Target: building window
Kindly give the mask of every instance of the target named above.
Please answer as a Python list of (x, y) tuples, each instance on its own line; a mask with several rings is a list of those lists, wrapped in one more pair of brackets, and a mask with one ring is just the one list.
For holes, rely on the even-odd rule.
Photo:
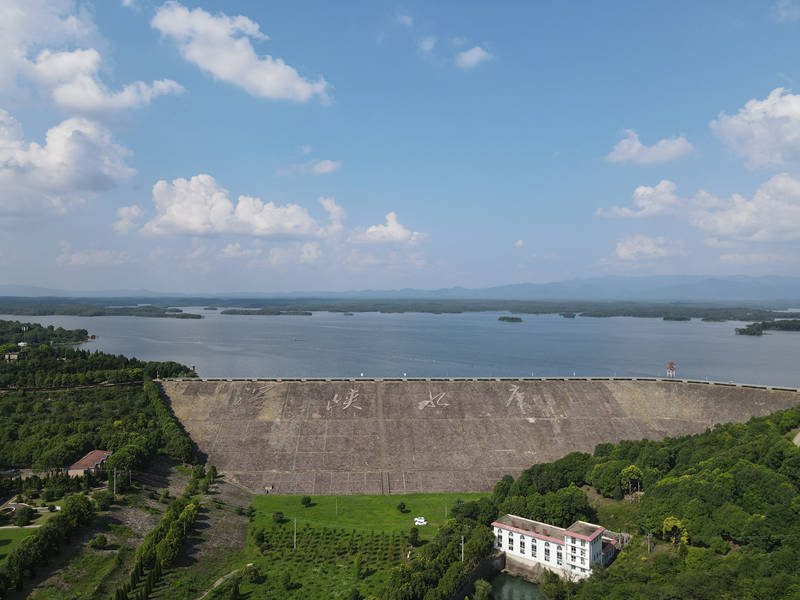
[(520, 553), (524, 553), (525, 551), (525, 542), (524, 538), (521, 538), (520, 540), (520, 544), (519, 549)]
[(502, 537), (501, 535), (497, 535), (496, 540), (496, 544), (498, 548), (502, 548)]
[(537, 545), (535, 540), (532, 540), (531, 547), (531, 555), (532, 557), (536, 557), (536, 553)]
[(514, 539), (511, 537), (509, 537), (508, 540), (508, 547), (509, 551), (513, 551), (514, 549)]

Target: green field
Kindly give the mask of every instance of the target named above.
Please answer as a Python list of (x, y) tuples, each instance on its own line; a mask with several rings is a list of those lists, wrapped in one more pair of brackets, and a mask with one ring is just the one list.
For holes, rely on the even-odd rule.
[[(445, 507), (449, 510), (458, 498), (466, 501), (475, 500), (488, 495), (479, 493), (462, 493), (458, 494), (359, 495), (327, 496), (312, 496), (312, 505), (306, 508), (301, 505), (301, 496), (260, 495), (254, 498), (253, 506), (256, 510), (253, 525), (273, 526), (272, 513), (281, 511), (286, 519), (297, 519), (298, 527), (307, 524), (314, 526), (373, 531), (397, 532), (407, 534), (412, 526), (414, 517), (424, 516), (430, 525), (420, 527), (420, 536), (424, 538), (433, 536), (437, 527), (445, 520)], [(405, 512), (401, 513), (397, 507), (400, 502), (405, 504)]]
[(28, 528), (18, 529), (0, 529), (0, 567), (4, 564), (7, 556), (18, 546), (21, 540), (35, 532), (36, 528)]

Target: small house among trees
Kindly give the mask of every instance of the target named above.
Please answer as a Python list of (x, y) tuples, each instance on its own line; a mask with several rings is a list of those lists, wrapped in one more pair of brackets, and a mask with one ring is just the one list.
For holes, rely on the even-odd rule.
[(113, 452), (101, 450), (92, 450), (74, 464), (68, 467), (67, 471), (69, 476), (82, 476), (88, 472), (97, 473), (102, 470), (104, 462)]

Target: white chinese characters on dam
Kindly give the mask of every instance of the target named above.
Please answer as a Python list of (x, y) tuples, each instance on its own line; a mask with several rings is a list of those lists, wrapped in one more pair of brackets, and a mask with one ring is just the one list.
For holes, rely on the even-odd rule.
[(359, 397), (359, 390), (356, 388), (351, 388), (345, 398), (341, 400), (338, 393), (334, 394), (334, 398), (327, 403), (327, 410), (330, 411), (334, 408), (338, 407), (342, 410), (346, 410), (352, 407), (359, 410), (363, 410), (361, 406), (355, 404)]
[(429, 391), (429, 399), (423, 400), (418, 403), (418, 410), (424, 410), (425, 408), (429, 408), (444, 407), (449, 406), (449, 403), (444, 401), (444, 397), (446, 396), (447, 392), (442, 392), (436, 395)]
[(525, 397), (525, 393), (521, 391), (518, 385), (512, 385), (509, 389), (510, 394), (505, 404), (506, 408), (510, 407), (514, 403), (516, 402), (522, 414), (526, 414)]

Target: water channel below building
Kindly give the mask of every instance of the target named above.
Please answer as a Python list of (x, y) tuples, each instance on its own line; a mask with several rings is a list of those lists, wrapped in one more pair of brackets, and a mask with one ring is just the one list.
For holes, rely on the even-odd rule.
[(538, 600), (542, 598), (540, 588), (538, 584), (533, 584), (520, 577), (513, 576), (505, 573), (501, 573), (491, 580), (492, 588), (492, 596), (493, 600)]

